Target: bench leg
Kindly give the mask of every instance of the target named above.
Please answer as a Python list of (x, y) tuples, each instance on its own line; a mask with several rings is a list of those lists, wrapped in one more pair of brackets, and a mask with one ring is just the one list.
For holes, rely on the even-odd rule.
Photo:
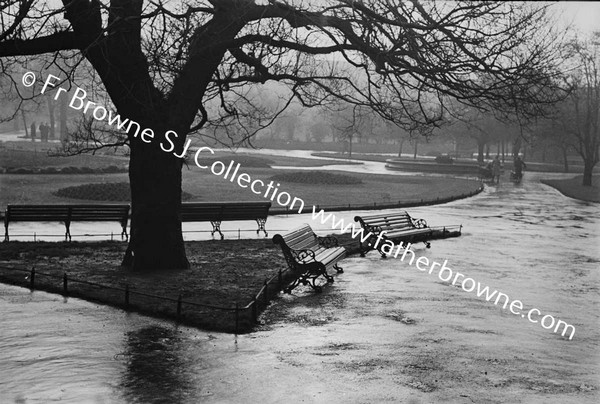
[(301, 279), (302, 278), (297, 278), (289, 285), (284, 289), (284, 292), (288, 294), (292, 294), (290, 293), (302, 282)]
[(212, 225), (213, 229), (211, 232), (211, 236), (214, 236), (214, 233), (217, 232), (220, 234), (221, 240), (225, 239), (224, 238), (224, 236), (220, 228), (221, 222), (219, 221), (210, 221), (211, 225)]
[(333, 267), (335, 270), (336, 268), (337, 273), (343, 273), (344, 271), (342, 267), (341, 267), (336, 263)]
[(256, 219), (257, 225), (258, 223), (258, 228), (256, 232), (258, 236), (258, 233), (259, 235), (260, 231), (263, 231), (265, 235), (265, 237), (268, 237), (268, 234), (266, 230), (265, 231), (265, 226), (267, 219)]
[(5, 223), (5, 237), (4, 242), (8, 242), (9, 240), (8, 227), (8, 223)]
[(313, 272), (314, 276), (312, 278), (312, 285), (313, 289), (317, 290), (317, 285), (315, 284), (315, 280), (321, 275), (326, 279), (328, 283), (332, 283), (334, 282), (334, 278), (330, 275), (327, 273), (325, 265), (319, 262), (317, 262), (315, 266)]
[(363, 245), (362, 241), (359, 241), (359, 245), (360, 257), (364, 257), (366, 256), (366, 252), (368, 252), (368, 250), (364, 248), (363, 249)]
[(297, 269), (304, 271), (296, 280), (283, 290), (285, 293), (289, 293), (299, 285), (301, 284), (310, 286), (316, 293), (322, 292), (322, 287), (316, 284), (316, 279), (321, 275), (325, 277), (328, 283), (334, 282), (334, 278), (326, 272), (325, 265), (319, 262), (313, 262), (306, 264), (304, 264)]
[(66, 231), (65, 236), (65, 241), (67, 241), (71, 242), (70, 226), (70, 222), (65, 222)]

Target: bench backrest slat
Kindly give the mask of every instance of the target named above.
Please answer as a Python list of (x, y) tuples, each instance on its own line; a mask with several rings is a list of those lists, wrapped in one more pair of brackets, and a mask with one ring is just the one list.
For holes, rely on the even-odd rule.
[(293, 250), (312, 249), (319, 246), (318, 239), (308, 224), (304, 224), (298, 228), (283, 235), (277, 235), (274, 237), (274, 241), (282, 246), (282, 249), (288, 248)]
[(249, 201), (247, 202), (194, 202), (182, 203), (182, 221), (216, 221), (239, 220), (262, 219), (267, 219), (271, 202), (261, 202)]
[(411, 218), (408, 213), (404, 211), (405, 212), (389, 213), (366, 216), (356, 216), (354, 221), (359, 221), (362, 225), (373, 226), (377, 226), (384, 230), (396, 230), (405, 228), (407, 229), (411, 229), (415, 227)]
[(129, 214), (129, 205), (106, 204), (102, 205), (83, 205), (65, 204), (63, 205), (8, 205), (6, 211), (5, 217), (7, 222), (14, 221), (67, 221), (72, 220), (84, 221), (88, 220), (93, 221), (97, 220), (116, 221), (127, 221)]

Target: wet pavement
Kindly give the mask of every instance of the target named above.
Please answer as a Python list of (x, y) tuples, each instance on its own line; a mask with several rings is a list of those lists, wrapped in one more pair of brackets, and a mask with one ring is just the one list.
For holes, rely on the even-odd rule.
[[(417, 254), (439, 262), (447, 260), (449, 267), (523, 302), (526, 309), (535, 308), (577, 327), (572, 341), (435, 277), (393, 258), (382, 259), (373, 251), (364, 258), (352, 257), (342, 261), (345, 271), (318, 296), (306, 289), (278, 298), (262, 316), (263, 325), (255, 333), (237, 336), (201, 331), (73, 299), (0, 285), (0, 402), (138, 403), (155, 402), (211, 403), (286, 402), (359, 403), (392, 402), (421, 403), (449, 402), (454, 403), (596, 403), (600, 398), (600, 317), (599, 313), (600, 205), (575, 201), (538, 182), (539, 178), (557, 177), (550, 174), (527, 173), (522, 185), (507, 183), (487, 187), (481, 195), (443, 205), (409, 209), (412, 216), (425, 218), (431, 225), (464, 224), (461, 238), (432, 241), (431, 249), (415, 246)], [(311, 220), (307, 215), (275, 218), (274, 222), (286, 228)], [(338, 212), (338, 216), (350, 219), (361, 212)]]

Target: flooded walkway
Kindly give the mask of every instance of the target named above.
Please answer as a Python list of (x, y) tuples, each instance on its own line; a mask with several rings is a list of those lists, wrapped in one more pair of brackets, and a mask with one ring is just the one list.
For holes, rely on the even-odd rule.
[[(0, 284), (0, 356), (0, 402), (19, 403), (51, 402), (82, 403), (212, 402), (216, 403), (285, 402), (362, 403), (370, 402), (533, 403), (596, 403), (600, 397), (600, 290), (600, 206), (573, 200), (538, 182), (541, 174), (527, 173), (523, 185), (508, 183), (488, 187), (481, 195), (443, 205), (410, 209), (412, 216), (425, 218), (430, 225), (463, 224), (465, 229), (461, 238), (434, 241), (430, 250), (417, 244), (416, 253), (448, 266), (523, 303), (526, 309), (535, 308), (575, 326), (576, 332), (571, 341), (460, 289), (393, 258), (382, 259), (372, 251), (366, 258), (352, 257), (342, 262), (345, 270), (320, 296), (305, 290), (277, 299), (263, 316), (264, 325), (253, 334), (237, 336), (205, 332), (81, 301)], [(311, 220), (307, 215), (284, 218), (286, 227)], [(357, 212), (339, 212), (350, 221)]]

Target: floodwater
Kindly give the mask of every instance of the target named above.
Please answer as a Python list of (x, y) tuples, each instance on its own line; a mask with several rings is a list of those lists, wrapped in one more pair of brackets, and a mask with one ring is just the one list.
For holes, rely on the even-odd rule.
[[(333, 403), (482, 403), (595, 403), (600, 401), (600, 273), (600, 205), (575, 201), (538, 182), (539, 177), (557, 176), (527, 172), (523, 184), (504, 183), (489, 186), (478, 196), (442, 205), (409, 209), (413, 216), (426, 219), (430, 225), (464, 224), (461, 238), (432, 241), (430, 250), (416, 244), (415, 253), (446, 265), (523, 303), (525, 310), (536, 308), (577, 328), (572, 340), (555, 333), (480, 298), (395, 258), (381, 259), (376, 252), (342, 261), (345, 271), (319, 295), (303, 289), (277, 299), (262, 317), (264, 325), (252, 334), (238, 336), (206, 332), (73, 299), (0, 284), (0, 403), (198, 403), (312, 402)], [(276, 218), (289, 229), (302, 222), (313, 223), (309, 215)], [(349, 221), (359, 212), (335, 212)]]

